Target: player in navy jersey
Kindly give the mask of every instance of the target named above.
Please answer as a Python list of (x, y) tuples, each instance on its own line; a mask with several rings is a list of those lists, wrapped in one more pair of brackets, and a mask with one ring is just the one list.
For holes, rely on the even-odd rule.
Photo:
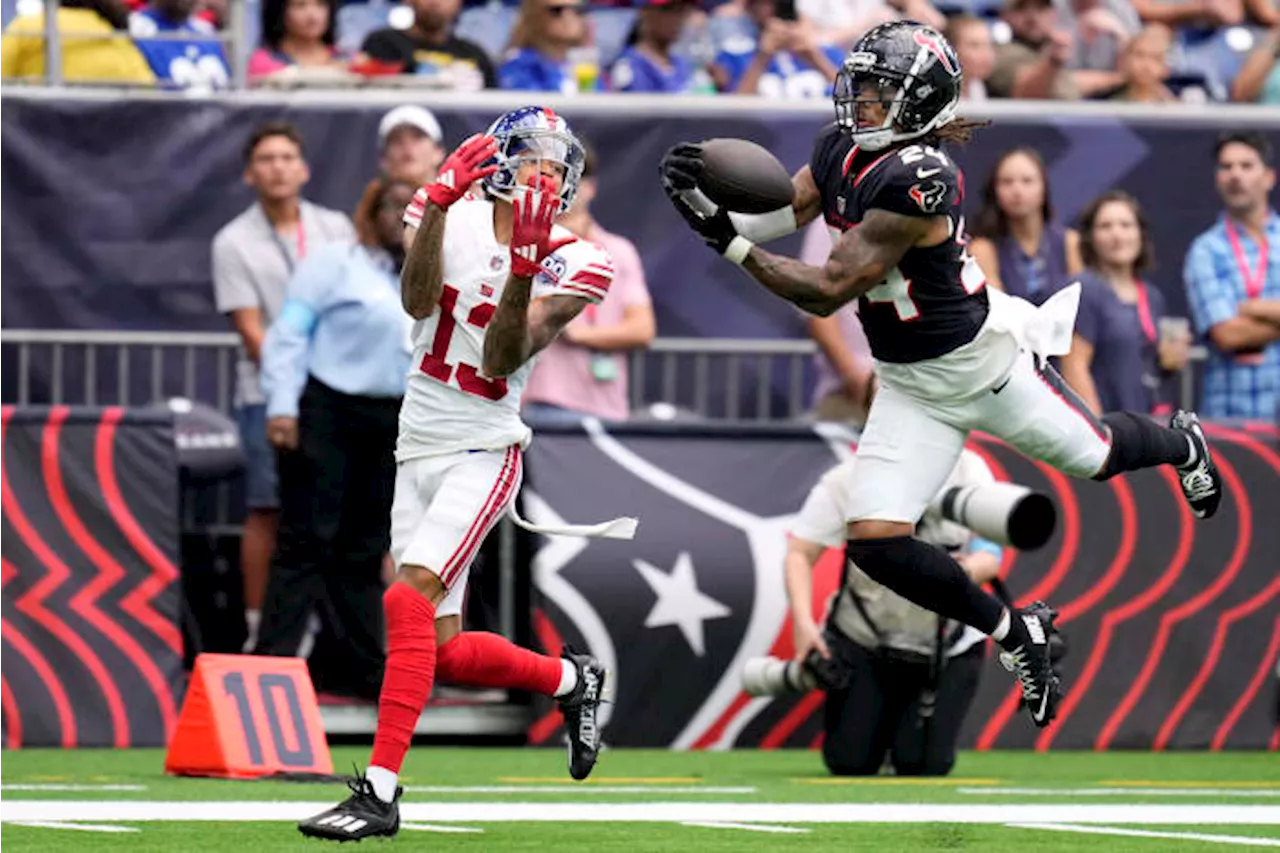
[[(962, 173), (941, 147), (944, 142), (967, 142), (975, 125), (956, 116), (963, 74), (953, 49), (937, 30), (905, 20), (875, 27), (850, 50), (838, 73), (834, 95), (836, 121), (819, 134), (810, 163), (793, 176), (794, 204), (768, 214), (742, 215), (716, 206), (696, 186), (704, 166), (699, 145), (680, 145), (668, 152), (659, 170), (674, 206), (709, 245), (744, 269), (768, 290), (814, 314), (827, 315), (856, 297), (880, 383), (857, 452), (859, 476), (850, 489), (847, 555), (863, 572), (914, 603), (984, 631), (1003, 646), (1002, 662), (1019, 679), (1025, 704), (1036, 726), (1046, 726), (1054, 718), (1061, 691), (1047, 655), (1055, 612), (1040, 601), (1013, 613), (973, 583), (946, 552), (913, 538), (914, 526), (954, 466), (970, 430), (981, 429), (1070, 475), (1103, 480), (1125, 471), (1165, 464), (1177, 467), (1185, 497), (1198, 518), (1215, 513), (1223, 490), (1196, 415), (1177, 411), (1167, 428), (1127, 411), (1096, 418), (1047, 361), (1069, 349), (1080, 287), (1067, 287), (1040, 307), (985, 287), (985, 275), (965, 246)], [(826, 265), (817, 268), (755, 246), (807, 224), (819, 215), (839, 233)]]

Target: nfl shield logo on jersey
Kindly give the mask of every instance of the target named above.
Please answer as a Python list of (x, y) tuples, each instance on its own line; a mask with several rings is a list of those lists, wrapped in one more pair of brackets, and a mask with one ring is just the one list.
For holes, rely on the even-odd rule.
[(838, 214), (842, 216), (845, 214), (846, 205), (846, 201), (845, 197), (841, 196), (837, 198), (836, 206)]

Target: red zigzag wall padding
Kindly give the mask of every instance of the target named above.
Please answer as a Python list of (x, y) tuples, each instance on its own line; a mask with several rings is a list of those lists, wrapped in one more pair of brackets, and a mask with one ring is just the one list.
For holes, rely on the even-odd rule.
[(0, 679), (5, 746), (163, 746), (174, 727), (182, 675), (177, 558), (178, 536), (178, 476), (171, 415), (120, 409), (4, 408), (0, 411), (0, 472), (3, 526), (0, 550), (3, 578), (3, 675)]
[[(542, 643), (554, 649), (563, 639), (604, 654), (617, 669), (616, 696), (605, 738), (620, 746), (813, 746), (820, 731), (821, 693), (754, 703), (740, 691), (740, 661), (760, 654), (791, 656), (791, 628), (783, 602), (781, 549), (768, 544), (785, 536), (787, 522), (819, 475), (834, 463), (835, 438), (800, 429), (657, 428), (636, 424), (609, 428), (603, 436), (560, 430), (539, 435), (526, 456), (525, 508), (577, 520), (633, 513), (643, 520), (635, 542), (548, 546), (534, 575), (544, 602), (533, 624)], [(1171, 471), (1143, 471), (1104, 483), (1071, 480), (993, 440), (977, 436), (969, 445), (985, 457), (998, 478), (1020, 482), (1051, 494), (1060, 508), (1057, 534), (1043, 550), (1005, 557), (1006, 584), (1020, 603), (1042, 598), (1055, 605), (1071, 651), (1063, 664), (1067, 696), (1055, 725), (1038, 731), (1017, 710), (1012, 681), (994, 660), (986, 670), (961, 743), (980, 748), (1278, 748), (1276, 663), (1280, 646), (1280, 434), (1275, 425), (1207, 426), (1227, 488), (1222, 510), (1209, 522), (1192, 519)], [(815, 596), (835, 588), (841, 559), (831, 550), (816, 570)], [(660, 600), (651, 568), (668, 576), (684, 604)], [(560, 724), (552, 715), (531, 727), (531, 740), (549, 741)]]

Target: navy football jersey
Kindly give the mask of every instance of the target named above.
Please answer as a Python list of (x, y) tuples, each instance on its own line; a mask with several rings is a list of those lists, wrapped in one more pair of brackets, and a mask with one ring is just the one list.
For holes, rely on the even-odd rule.
[(859, 299), (859, 315), (875, 358), (884, 362), (909, 363), (941, 356), (973, 340), (988, 316), (988, 303), (983, 272), (967, 250), (962, 211), (963, 178), (958, 168), (942, 150), (926, 145), (909, 145), (876, 152), (863, 152), (833, 123), (822, 131), (816, 141), (810, 166), (819, 191), (825, 222), (843, 232), (855, 227), (869, 210), (877, 208), (908, 216), (946, 216), (951, 220), (953, 237), (935, 246), (910, 248), (887, 278)]

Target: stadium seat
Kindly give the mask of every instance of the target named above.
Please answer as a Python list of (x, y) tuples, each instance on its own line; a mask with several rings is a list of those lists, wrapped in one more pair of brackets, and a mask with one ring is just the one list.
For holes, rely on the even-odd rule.
[(500, 62), (517, 15), (517, 7), (505, 4), (500, 0), (491, 0), (483, 5), (464, 8), (457, 21), (454, 32), (457, 37), (472, 41), (480, 45), (495, 62)]
[(388, 16), (393, 8), (399, 5), (385, 0), (369, 0), (369, 2), (348, 4), (341, 7), (337, 14), (337, 45), (340, 50), (347, 53), (357, 53), (369, 33), (388, 26)]

